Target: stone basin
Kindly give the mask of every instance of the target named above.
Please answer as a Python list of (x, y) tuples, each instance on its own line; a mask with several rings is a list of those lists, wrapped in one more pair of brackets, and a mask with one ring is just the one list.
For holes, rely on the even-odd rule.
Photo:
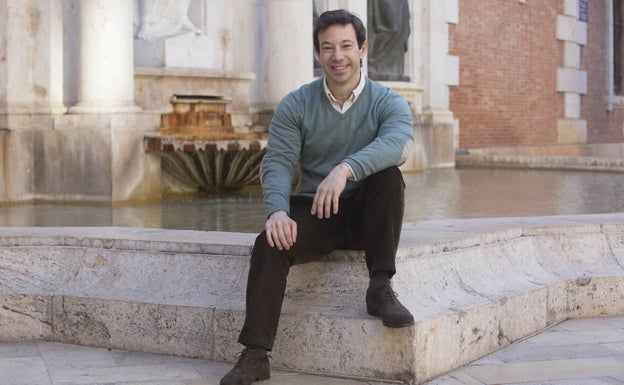
[(172, 111), (161, 115), (161, 127), (158, 135), (144, 137), (145, 152), (161, 155), (161, 167), (163, 171), (184, 186), (196, 191), (209, 192), (236, 191), (246, 186), (258, 184), (260, 163), (266, 151), (266, 134), (251, 132), (236, 132), (231, 123), (231, 116), (227, 111), (228, 99), (215, 96), (185, 95), (174, 95), (171, 99)]

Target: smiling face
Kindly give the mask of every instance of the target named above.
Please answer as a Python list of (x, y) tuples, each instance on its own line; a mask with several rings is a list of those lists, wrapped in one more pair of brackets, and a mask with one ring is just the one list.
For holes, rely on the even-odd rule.
[(357, 42), (355, 30), (352, 24), (340, 25), (342, 24), (335, 24), (322, 31), (318, 32), (319, 48), (316, 54), (326, 76), (327, 83), (332, 93), (346, 90), (351, 91), (358, 85), (360, 74), (360, 61), (366, 55), (367, 44), (365, 41), (360, 48)]

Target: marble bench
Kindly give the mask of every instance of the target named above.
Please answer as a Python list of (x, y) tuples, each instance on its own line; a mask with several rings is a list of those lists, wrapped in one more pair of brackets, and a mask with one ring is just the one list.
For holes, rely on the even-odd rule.
[[(472, 219), (405, 223), (397, 262), (399, 271), (392, 282), (401, 300), (415, 314), (416, 326), (399, 329), (384, 328), (380, 320), (366, 314), (364, 298), (368, 278), (362, 253), (357, 251), (337, 251), (318, 262), (292, 268), (276, 344), (271, 354), (273, 367), (333, 375), (371, 378), (417, 384), (450, 371), (549, 326), (571, 318), (624, 315), (624, 214)], [(240, 348), (236, 341), (243, 319), (249, 252), (256, 234), (183, 231), (125, 228), (0, 228), (0, 339), (38, 339), (232, 362)]]

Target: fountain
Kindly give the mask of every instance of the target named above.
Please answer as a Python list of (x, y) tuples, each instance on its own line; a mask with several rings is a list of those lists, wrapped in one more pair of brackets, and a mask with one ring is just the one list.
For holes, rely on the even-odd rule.
[(261, 161), (266, 151), (266, 133), (246, 133), (236, 132), (231, 123), (231, 116), (227, 111), (228, 99), (218, 96), (192, 95), (173, 95), (170, 101), (173, 108), (172, 112), (161, 115), (160, 135), (154, 136), (144, 136), (145, 152), (161, 155), (161, 167), (164, 172), (180, 183), (201, 192), (215, 192), (236, 191), (246, 186), (259, 184), (259, 172)]

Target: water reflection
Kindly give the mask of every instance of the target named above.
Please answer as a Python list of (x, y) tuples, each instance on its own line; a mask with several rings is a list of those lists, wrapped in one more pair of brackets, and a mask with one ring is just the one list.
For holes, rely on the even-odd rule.
[(605, 213), (624, 211), (624, 202), (621, 198), (624, 181), (621, 173), (576, 171), (528, 170), (491, 169), (461, 169), (459, 170), (445, 170), (405, 175), (407, 187), (406, 202), (407, 211), (405, 217), (406, 222), (429, 219), (492, 217)]
[[(482, 169), (452, 169), (403, 174), (406, 184), (406, 209), (404, 222), (434, 219), (604, 213), (613, 212), (624, 212), (624, 201), (620, 196), (624, 186), (624, 180), (621, 173), (573, 171)], [(265, 216), (260, 189), (255, 188), (228, 195), (166, 200), (159, 202), (115, 206), (93, 205), (69, 205), (45, 204), (0, 206), (0, 226), (104, 226), (137, 227), (214, 231), (259, 232), (263, 227)]]

